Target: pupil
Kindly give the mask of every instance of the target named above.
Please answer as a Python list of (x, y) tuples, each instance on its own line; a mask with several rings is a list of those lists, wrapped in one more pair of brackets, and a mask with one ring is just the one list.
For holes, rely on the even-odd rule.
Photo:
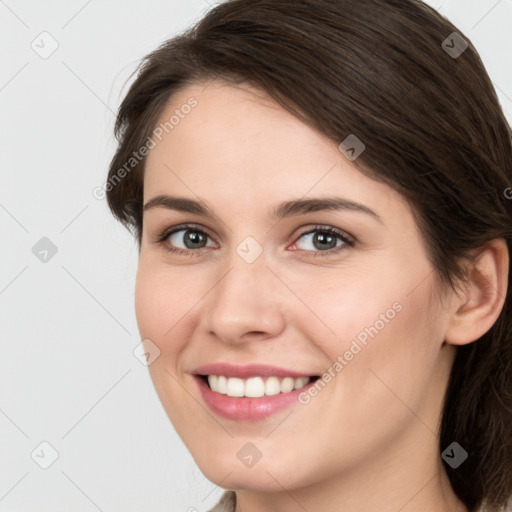
[[(188, 248), (194, 248), (194, 244), (201, 244), (201, 242), (204, 242), (204, 235), (194, 231), (187, 231), (186, 233), (185, 242), (185, 246), (186, 244)], [(192, 246), (193, 247), (190, 247), (188, 243), (186, 242), (191, 242)]]
[[(326, 248), (334, 248), (336, 245), (336, 239), (332, 235), (325, 233), (323, 233), (319, 232), (314, 238), (314, 243), (319, 242), (320, 247)], [(325, 243), (329, 238), (331, 242), (334, 242), (334, 244), (329, 244), (329, 242)]]

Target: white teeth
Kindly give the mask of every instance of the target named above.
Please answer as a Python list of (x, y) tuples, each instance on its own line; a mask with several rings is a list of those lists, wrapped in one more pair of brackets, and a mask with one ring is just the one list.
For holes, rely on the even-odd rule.
[(291, 392), (294, 389), (300, 389), (312, 380), (308, 377), (297, 378), (287, 377), (279, 379), (278, 377), (269, 377), (264, 381), (262, 377), (253, 377), (246, 379), (231, 377), (209, 375), (208, 382), (213, 391), (233, 397), (259, 397), (277, 395), (275, 394)]
[(229, 378), (227, 381), (227, 395), (233, 397), (244, 397), (244, 386), (245, 388), (244, 380), (239, 378)]
[(281, 383), (281, 392), (285, 393), (293, 390), (294, 389), (295, 381), (293, 378), (287, 377), (286, 376)]
[[(245, 381), (244, 396), (251, 397), (260, 397), (264, 395), (264, 389), (265, 385), (261, 377), (254, 377), (248, 379)], [(228, 389), (229, 392), (229, 386)], [(243, 384), (243, 379), (242, 382)]]
[(217, 379), (217, 386), (218, 392), (223, 394), (227, 394), (227, 380), (225, 376), (218, 376)]
[(279, 379), (276, 377), (268, 377), (266, 380), (265, 385), (265, 389), (264, 391), (266, 396), (270, 396), (278, 394), (281, 392)]

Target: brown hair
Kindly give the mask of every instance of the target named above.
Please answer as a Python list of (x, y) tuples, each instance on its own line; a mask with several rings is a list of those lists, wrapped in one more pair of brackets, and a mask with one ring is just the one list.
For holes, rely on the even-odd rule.
[[(255, 85), (269, 94), (279, 104), (338, 144), (353, 133), (366, 145), (365, 150), (353, 163), (361, 172), (396, 189), (410, 202), (437, 277), (452, 287), (465, 277), (463, 261), (471, 261), (469, 252), (496, 238), (504, 238), (511, 254), (512, 234), (512, 200), (506, 198), (512, 184), (512, 133), (480, 57), (467, 37), (436, 11), (418, 0), (231, 0), (210, 10), (196, 25), (166, 42), (142, 60), (138, 75), (119, 108), (115, 130), (119, 145), (109, 169), (107, 200), (113, 215), (134, 233), (141, 248), (144, 159), (137, 160), (127, 172), (126, 165), (135, 152), (146, 144), (170, 95), (190, 84), (215, 79)], [(455, 440), (470, 454), (456, 470), (445, 464), (454, 491), (470, 510), (484, 503), (488, 512), (503, 510), (512, 494), (512, 275), (509, 271), (508, 292), (502, 312), (492, 328), (477, 341), (458, 347), (445, 399), (440, 434), (440, 453)], [(469, 46), (463, 51), (459, 38), (452, 33), (456, 32)], [(459, 49), (460, 55), (450, 53), (449, 48)]]

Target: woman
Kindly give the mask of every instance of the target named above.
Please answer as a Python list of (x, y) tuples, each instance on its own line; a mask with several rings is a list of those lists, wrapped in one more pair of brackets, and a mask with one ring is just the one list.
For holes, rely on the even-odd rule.
[(119, 144), (108, 174), (107, 201), (114, 215), (134, 232), (139, 245), (136, 302), (137, 323), (148, 352), (160, 354), (148, 365), (156, 391), (174, 427), (206, 477), (227, 491), (213, 511), (450, 511), (503, 510), (512, 493), (512, 311), (509, 268), (512, 233), (512, 135), (482, 61), (466, 36), (431, 8), (416, 0), (233, 0), (213, 8), (197, 25), (147, 56), (120, 107), (116, 127)]

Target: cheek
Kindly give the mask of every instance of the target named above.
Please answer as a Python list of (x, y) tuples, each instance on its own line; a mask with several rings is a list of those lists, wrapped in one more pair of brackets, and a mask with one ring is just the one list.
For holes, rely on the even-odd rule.
[[(332, 362), (324, 372), (325, 388), (320, 385), (318, 394), (303, 398), (309, 411), (308, 418), (324, 417), (320, 426), (312, 422), (310, 426), (320, 430), (318, 439), (329, 439), (329, 459), (334, 468), (340, 460), (355, 461), (365, 453), (375, 452), (388, 444), (407, 427), (416, 423), (428, 433), (415, 414), (434, 430), (436, 424), (435, 409), (429, 406), (430, 383), (436, 367), (436, 313), (430, 301), (431, 288), (426, 284), (412, 293), (407, 279), (382, 279), (377, 287), (369, 280), (359, 279), (357, 284), (350, 285), (347, 279), (342, 288), (326, 287), (323, 293), (310, 294), (309, 298), (326, 323), (335, 331), (334, 335), (325, 328), (320, 332), (318, 320), (312, 321), (310, 316), (302, 319), (301, 329)], [(331, 449), (334, 436), (339, 439), (338, 449)]]
[(373, 396), (373, 405), (397, 400), (389, 388), (405, 400), (416, 403), (428, 382), (436, 363), (436, 352), (442, 340), (442, 319), (432, 300), (432, 279), (427, 279), (418, 287), (419, 277), (430, 274), (429, 266), (425, 260), (424, 272), (404, 265), (389, 265), (384, 273), (381, 268), (363, 273), (349, 270), (341, 271), (339, 279), (333, 282), (332, 275), (318, 276), (314, 279), (302, 279), (295, 289), (298, 296), (307, 298), (308, 310), (296, 300), (294, 320), (302, 333), (317, 346), (330, 362), (330, 373), (342, 377), (333, 379), (335, 388), (345, 396), (361, 396), (362, 389), (366, 389), (367, 397)]
[[(423, 289), (410, 293), (410, 288), (404, 287), (401, 293), (383, 293), (379, 297), (358, 302), (358, 308), (346, 311), (348, 328), (336, 353), (343, 356), (345, 361), (341, 379), (337, 382), (339, 392), (348, 400), (356, 399), (354, 405), (362, 422), (369, 421), (376, 414), (385, 419), (381, 425), (384, 430), (386, 421), (391, 432), (414, 417), (410, 411), (422, 411), (436, 367), (438, 351), (441, 341), (441, 320), (431, 302), (431, 289), (426, 284)], [(434, 418), (425, 418), (428, 424), (434, 425)]]
[[(180, 321), (192, 306), (194, 294), (193, 290), (184, 288), (174, 279), (169, 279), (169, 273), (152, 269), (156, 267), (139, 262), (135, 290), (135, 305), (136, 315), (140, 336), (152, 340), (159, 348), (161, 352), (179, 351), (179, 337), (175, 334), (181, 326)], [(172, 343), (164, 342), (172, 338), (177, 341)]]
[(179, 379), (182, 369), (179, 365), (181, 361), (181, 355), (187, 345), (190, 335), (184, 331), (191, 312), (198, 297), (195, 292), (175, 279), (176, 272), (171, 272), (167, 269), (159, 269), (156, 264), (149, 264), (141, 258), (138, 269), (135, 290), (135, 308), (138, 327), (141, 339), (148, 339), (158, 347), (160, 354), (148, 367), (153, 384), (161, 402), (171, 422), (181, 430), (184, 420), (181, 411), (186, 410), (190, 405), (190, 396), (183, 391), (183, 386)]
[(404, 295), (408, 285), (388, 276), (373, 275), (369, 272), (362, 273), (351, 269), (340, 269), (338, 277), (335, 270), (331, 269), (323, 274), (316, 273), (306, 278), (289, 276), (288, 282), (292, 280), (297, 297), (304, 298), (303, 303), (291, 296), (290, 307), (294, 320), (306, 335), (305, 337), (316, 344), (333, 360), (350, 348), (352, 340), (358, 340), (363, 348), (372, 338), (383, 337), (379, 334), (386, 331), (402, 315)]

